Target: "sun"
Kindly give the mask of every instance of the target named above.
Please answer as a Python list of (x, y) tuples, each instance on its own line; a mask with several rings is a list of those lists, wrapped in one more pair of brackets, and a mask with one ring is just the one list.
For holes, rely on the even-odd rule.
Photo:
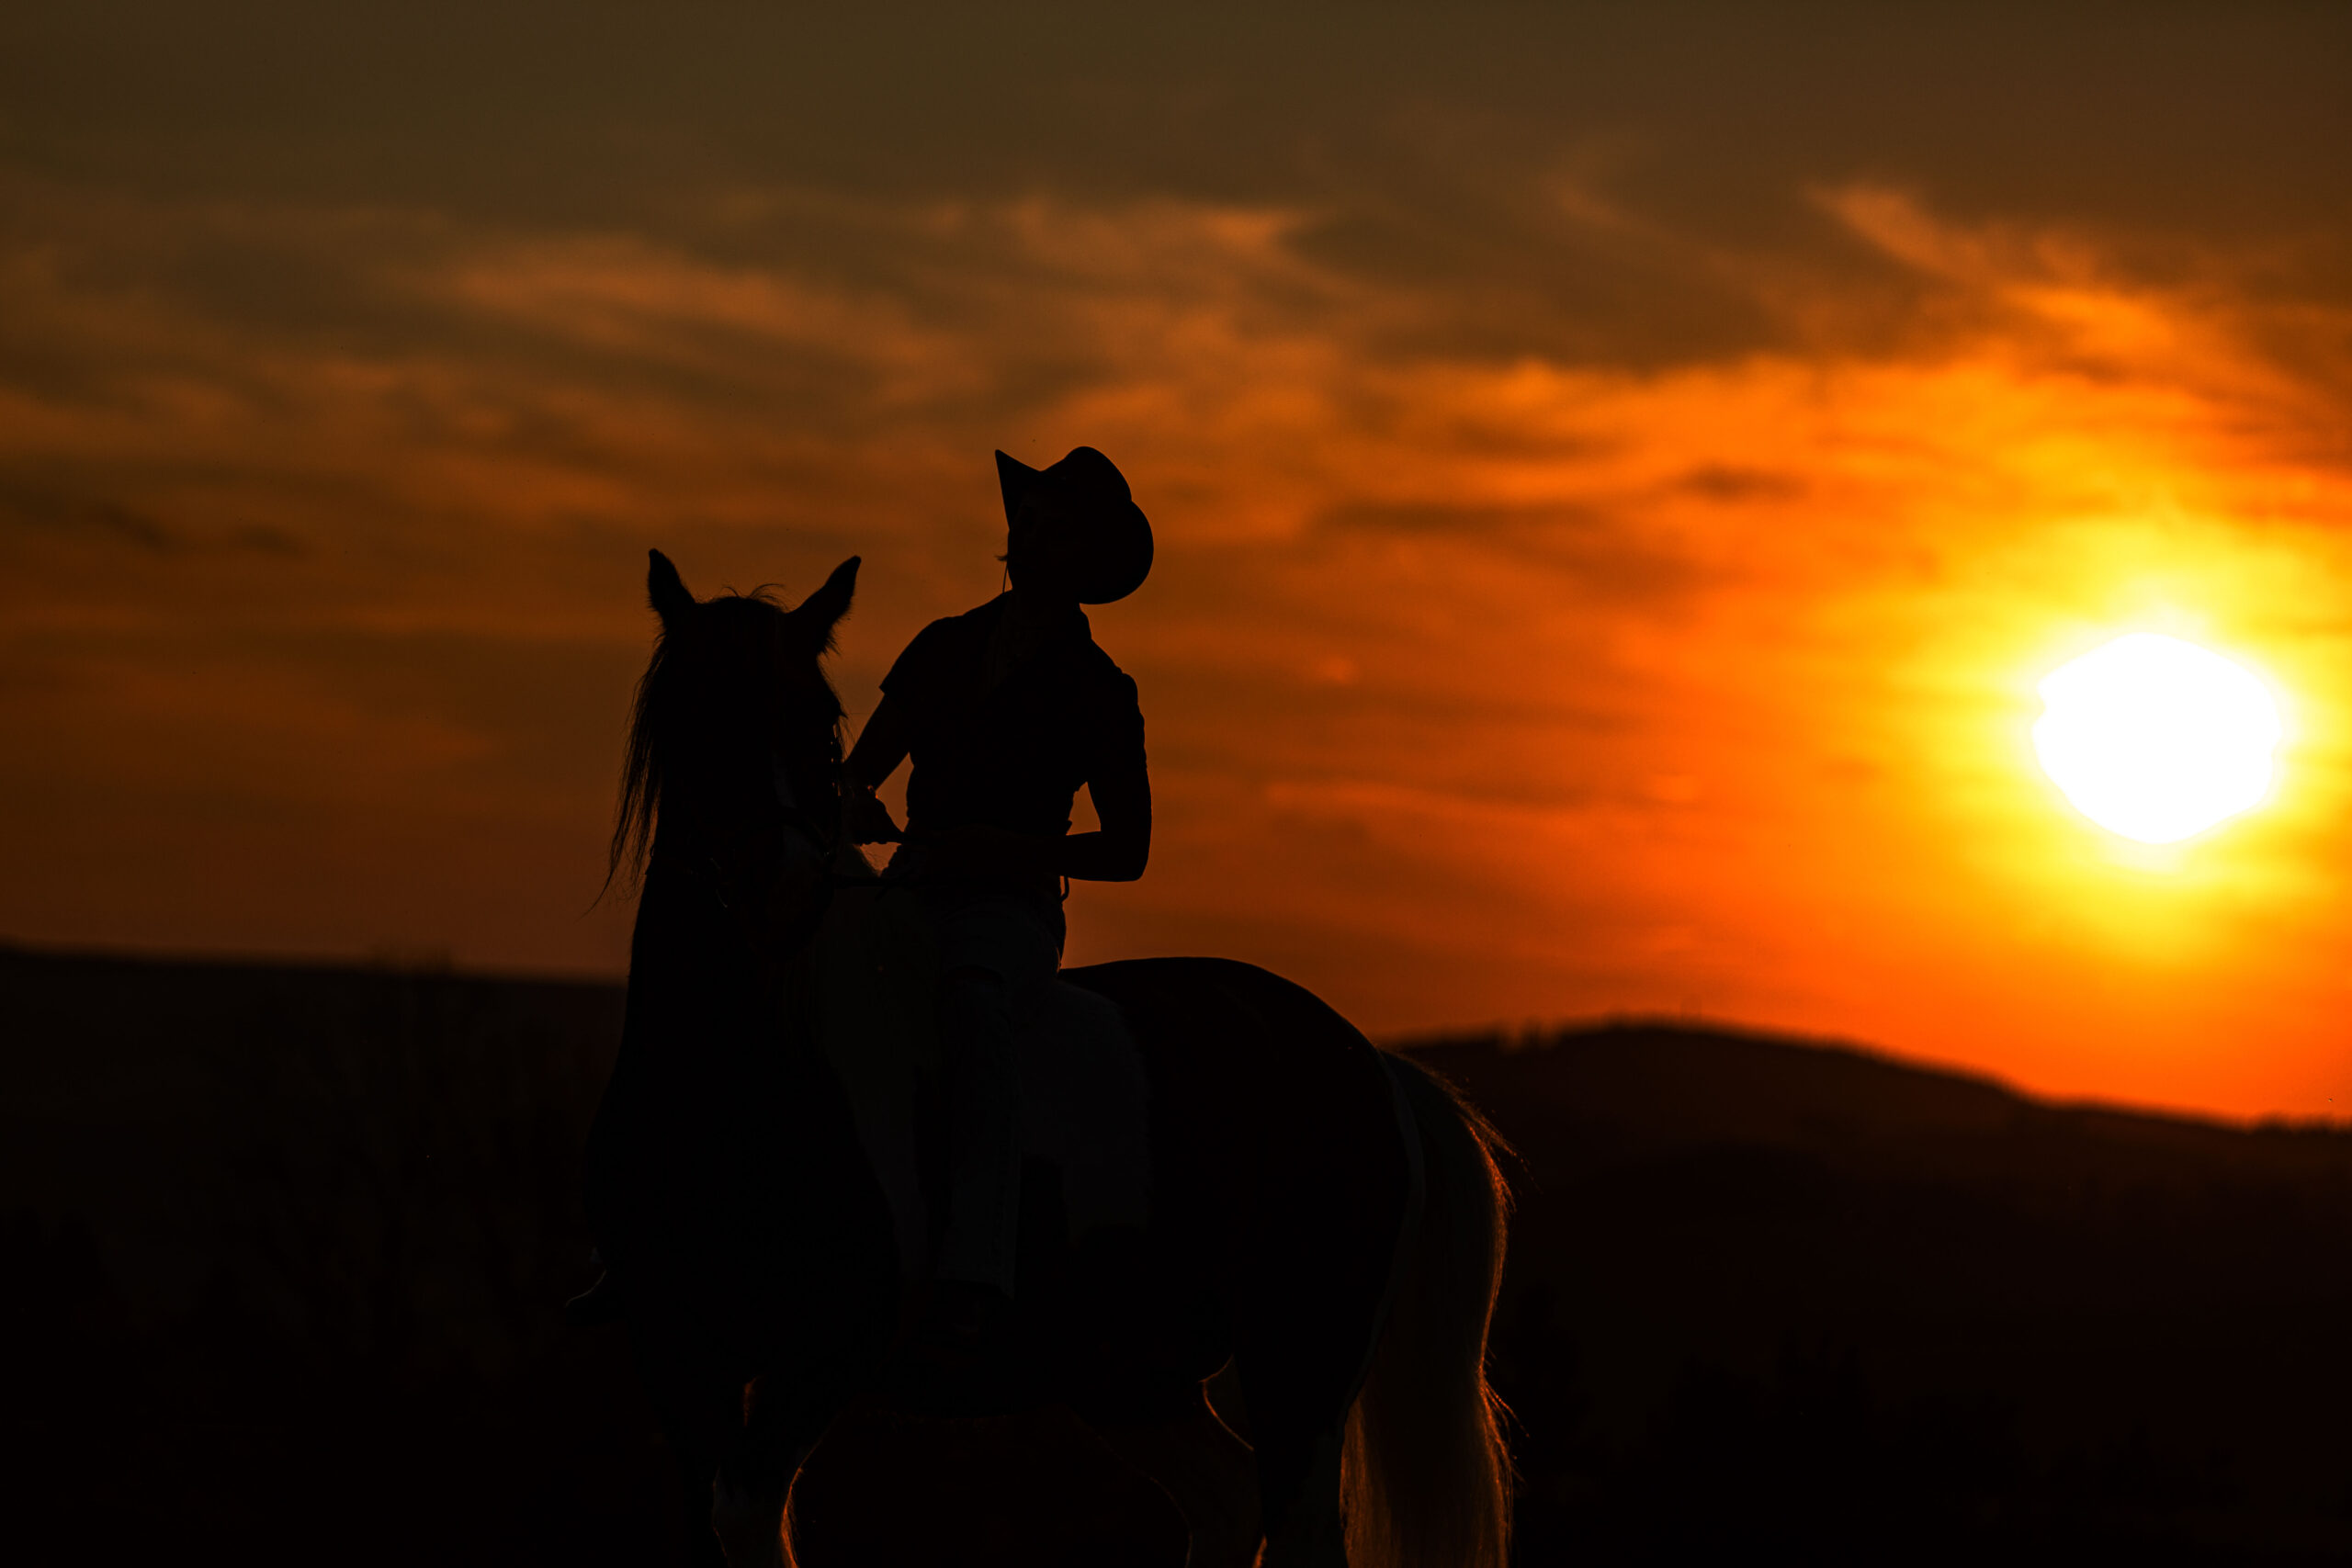
[(2053, 671), (2039, 684), (2047, 709), (2031, 732), (2043, 770), (2082, 815), (2114, 833), (2145, 843), (2163, 844), (2188, 839), (2262, 803), (2271, 789), (2281, 726), (2276, 704), (2261, 681), (2243, 667), (2191, 642), (2145, 632), (2120, 637)]

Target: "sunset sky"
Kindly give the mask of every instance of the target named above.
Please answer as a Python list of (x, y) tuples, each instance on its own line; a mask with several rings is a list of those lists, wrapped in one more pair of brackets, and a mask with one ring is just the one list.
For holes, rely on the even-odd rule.
[[(699, 593), (774, 581), (797, 598), (849, 553), (866, 560), (835, 674), (854, 717), (912, 632), (996, 591), (994, 446), (1040, 465), (1085, 442), (1117, 459), (1159, 531), (1154, 577), (1093, 626), (1143, 692), (1159, 819), (1148, 876), (1074, 896), (1070, 960), (1193, 951), (1254, 959), (1311, 986), (1374, 1034), (1641, 1011), (1847, 1038), (2049, 1092), (2227, 1112), (2352, 1115), (2352, 11), (2320, 6), (1363, 7), (808, 11), (768, 4), (165, 6), (17, 0), (0, 17), (0, 937), (52, 944), (343, 957), (447, 950), (464, 967), (619, 974), (630, 912), (595, 897), (629, 691), (650, 646), (643, 551), (660, 546)], [(2191, 637), (2262, 675), (2288, 724), (2273, 803), (2182, 847), (2138, 849), (2074, 815), (2032, 761), (2037, 682), (2070, 657), (2134, 629)]]

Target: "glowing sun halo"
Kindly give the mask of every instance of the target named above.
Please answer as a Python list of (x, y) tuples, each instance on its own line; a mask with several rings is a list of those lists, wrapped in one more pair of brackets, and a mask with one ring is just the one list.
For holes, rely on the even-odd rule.
[(2261, 803), (2269, 791), (2281, 728), (2276, 704), (2261, 682), (2245, 668), (2192, 643), (2157, 634), (2133, 634), (2118, 638), (2050, 673), (2039, 685), (2047, 708), (2031, 733), (2043, 770), (2082, 814), (2114, 833), (2146, 843), (2162, 844), (2187, 839)]

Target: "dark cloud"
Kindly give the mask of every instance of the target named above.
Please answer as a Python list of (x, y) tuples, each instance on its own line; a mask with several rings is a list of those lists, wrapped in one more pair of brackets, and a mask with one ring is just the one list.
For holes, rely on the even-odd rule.
[(33, 527), (163, 554), (181, 548), (186, 541), (152, 517), (109, 501), (78, 498), (0, 484), (0, 518), (21, 527)]
[(1710, 500), (1733, 504), (1759, 501), (1787, 501), (1803, 495), (1806, 488), (1803, 477), (1781, 471), (1708, 463), (1693, 468), (1675, 481), (1678, 488)]

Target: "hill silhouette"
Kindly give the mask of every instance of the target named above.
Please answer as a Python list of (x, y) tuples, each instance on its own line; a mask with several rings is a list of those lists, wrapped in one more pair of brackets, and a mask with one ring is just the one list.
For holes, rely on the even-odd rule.
[[(2313, 1125), (2248, 1128), (2030, 1100), (1989, 1083), (1833, 1047), (1665, 1023), (1622, 1023), (1529, 1037), (1474, 1035), (1408, 1043), (1485, 1107), (1521, 1152), (1521, 1207), (1496, 1343), (1498, 1381), (1521, 1418), (1522, 1562), (2018, 1562), (2117, 1551), (2177, 1562), (2335, 1561), (2352, 1548), (2352, 1134)], [(619, 987), (409, 970), (175, 962), (0, 950), (0, 1235), (11, 1265), (0, 1316), (8, 1474), (25, 1499), (23, 1561), (114, 1562), (165, 1548), (265, 1562), (658, 1562), (667, 1509), (654, 1427), (610, 1333), (567, 1331), (555, 1308), (589, 1276), (577, 1199), (579, 1146), (619, 1034)]]
[(1495, 1035), (1422, 1042), (1417, 1055), (1464, 1087), (1521, 1149), (1524, 1199), (1501, 1315), (1498, 1382), (1522, 1417), (1526, 1561), (1709, 1561), (1776, 1549), (1810, 1561), (2011, 1561), (2101, 1548), (2168, 1562), (2336, 1560), (2352, 1548), (2351, 1356), (2343, 1333), (2352, 1284), (2352, 1134), (2312, 1125), (2240, 1129), (2180, 1118), (2038, 1103), (1984, 1080), (1905, 1066), (1856, 1049), (1633, 1021), (1516, 1041)]

